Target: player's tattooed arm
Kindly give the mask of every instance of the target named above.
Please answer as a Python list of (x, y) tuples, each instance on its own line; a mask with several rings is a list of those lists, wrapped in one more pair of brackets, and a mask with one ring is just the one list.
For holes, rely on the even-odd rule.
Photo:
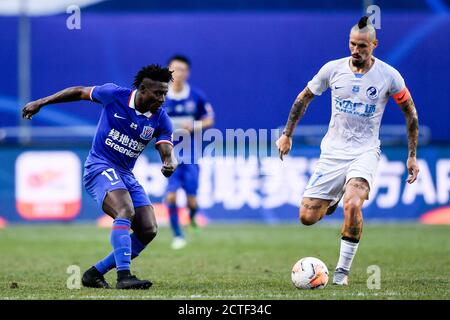
[(158, 149), (160, 156), (163, 165), (161, 169), (162, 174), (166, 177), (170, 177), (174, 172), (175, 171), (177, 166), (177, 162), (173, 153), (173, 147), (171, 144), (165, 143), (161, 143), (156, 146), (157, 150)]
[(62, 90), (50, 96), (45, 97), (34, 101), (29, 102), (22, 110), (22, 117), (31, 120), (32, 116), (39, 112), (41, 108), (47, 105), (51, 104), (67, 102), (83, 100), (90, 100), (90, 92), (93, 87), (87, 87), (77, 86), (75, 87), (70, 87)]
[(410, 97), (404, 102), (400, 104), (401, 109), (405, 115), (406, 121), (408, 140), (408, 154), (407, 167), (409, 175), (407, 181), (409, 183), (413, 183), (417, 178), (419, 171), (419, 167), (416, 158), (418, 141), (419, 125), (417, 111), (413, 99)]
[(298, 95), (291, 108), (288, 119), (283, 134), (287, 136), (287, 137), (291, 137), (298, 123), (303, 116), (306, 111), (307, 107), (314, 97), (314, 95), (307, 86), (299, 95)]
[(277, 142), (279, 153), (280, 159), (283, 160), (283, 156), (289, 153), (292, 147), (292, 135), (298, 123), (305, 113), (308, 106), (314, 97), (314, 95), (308, 87), (304, 87), (306, 88), (298, 95), (291, 108), (287, 122), (283, 132), (283, 134)]

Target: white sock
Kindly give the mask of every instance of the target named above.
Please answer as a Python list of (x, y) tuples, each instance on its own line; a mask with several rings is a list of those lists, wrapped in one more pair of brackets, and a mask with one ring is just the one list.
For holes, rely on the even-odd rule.
[(343, 269), (348, 272), (350, 270), (352, 262), (356, 253), (359, 243), (357, 243), (351, 242), (347, 240), (341, 239), (340, 256), (337, 265), (336, 269)]

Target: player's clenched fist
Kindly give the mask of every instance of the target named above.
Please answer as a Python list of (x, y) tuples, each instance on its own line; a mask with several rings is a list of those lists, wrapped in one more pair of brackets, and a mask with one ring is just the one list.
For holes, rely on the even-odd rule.
[(282, 161), (285, 154), (286, 156), (292, 148), (292, 138), (287, 136), (283, 134), (276, 142), (279, 152), (279, 156)]
[(168, 178), (169, 177), (173, 174), (176, 169), (177, 165), (173, 163), (164, 163), (161, 169), (162, 174), (166, 177)]
[(22, 118), (28, 119), (31, 120), (32, 116), (37, 113), (38, 113), (42, 106), (41, 105), (38, 101), (32, 101), (25, 105), (25, 106), (22, 110)]

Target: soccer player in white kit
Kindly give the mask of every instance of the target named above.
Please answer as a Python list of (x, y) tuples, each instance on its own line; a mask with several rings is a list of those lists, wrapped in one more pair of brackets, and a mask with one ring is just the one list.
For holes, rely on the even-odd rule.
[(363, 17), (351, 30), (349, 42), (351, 56), (329, 62), (325, 64), (297, 97), (291, 109), (283, 134), (277, 142), (281, 160), (292, 149), (292, 133), (314, 97), (320, 95), (330, 87), (332, 94), (332, 113), (328, 131), (322, 141), (320, 158), (304, 192), (300, 208), (300, 220), (305, 225), (312, 225), (334, 211), (343, 196), (344, 220), (341, 232), (342, 236), (339, 258), (333, 279), (333, 284), (348, 285), (348, 275), (361, 237), (363, 221), (361, 209), (371, 190), (380, 156), (379, 127), (386, 103), (391, 95), (401, 108), (406, 118), (408, 138), (408, 152), (407, 167), (409, 175), (407, 182), (412, 183), (416, 180), (419, 170), (416, 158), (419, 125), (415, 105), (400, 73), (391, 66), (371, 55), (378, 44), (375, 28), (369, 22), (367, 17)]

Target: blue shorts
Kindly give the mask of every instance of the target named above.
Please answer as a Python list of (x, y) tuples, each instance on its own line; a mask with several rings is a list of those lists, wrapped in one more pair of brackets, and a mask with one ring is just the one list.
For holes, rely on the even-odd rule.
[(126, 189), (130, 194), (134, 208), (149, 205), (151, 205), (151, 201), (143, 188), (139, 183), (131, 172), (127, 173), (127, 172), (117, 170), (114, 166), (105, 164), (95, 164), (86, 168), (83, 177), (83, 182), (87, 191), (95, 200), (102, 209), (103, 205), (103, 202), (108, 192), (119, 189)]
[(188, 196), (196, 196), (199, 183), (198, 184), (199, 178), (199, 164), (187, 164), (181, 163), (183, 164), (179, 164), (177, 168), (168, 181), (168, 185), (166, 191), (167, 192), (176, 192), (180, 188), (184, 189)]

